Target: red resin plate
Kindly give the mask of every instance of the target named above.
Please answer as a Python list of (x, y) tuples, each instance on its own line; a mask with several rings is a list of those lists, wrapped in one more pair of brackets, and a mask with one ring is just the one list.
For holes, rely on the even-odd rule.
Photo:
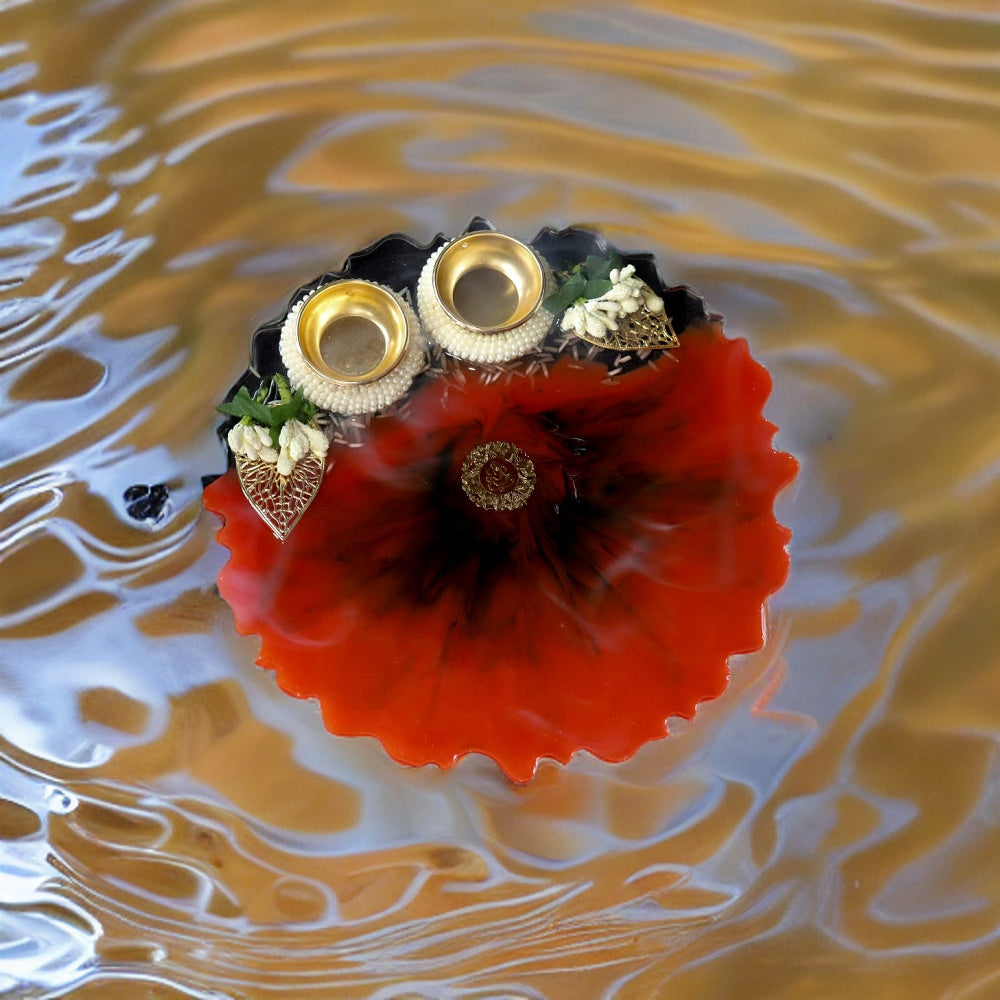
[[(240, 633), (261, 636), (260, 666), (273, 670), (282, 689), (295, 697), (318, 699), (326, 726), (334, 735), (374, 735), (399, 763), (448, 767), (470, 751), (489, 755), (513, 781), (528, 781), (543, 756), (563, 762), (582, 749), (608, 761), (623, 761), (646, 742), (666, 736), (668, 716), (693, 717), (699, 702), (718, 696), (727, 685), (729, 656), (758, 649), (763, 644), (763, 603), (787, 578), (789, 533), (773, 516), (774, 497), (796, 472), (795, 460), (771, 447), (775, 428), (761, 414), (772, 383), (743, 340), (729, 340), (708, 316), (687, 323), (678, 348), (619, 372), (618, 356), (606, 351), (579, 358), (565, 353), (543, 365), (529, 358), (505, 365), (505, 372), (452, 361), (419, 378), (404, 403), (371, 422), (351, 445), (332, 445), (320, 491), (288, 539), (280, 543), (247, 503), (232, 468), (206, 488), (203, 502), (224, 521), (217, 538), (232, 554), (217, 581)], [(533, 492), (519, 510), (486, 510), (471, 502), (462, 485), (462, 465), (478, 445), (505, 441), (529, 457), (536, 473)]]

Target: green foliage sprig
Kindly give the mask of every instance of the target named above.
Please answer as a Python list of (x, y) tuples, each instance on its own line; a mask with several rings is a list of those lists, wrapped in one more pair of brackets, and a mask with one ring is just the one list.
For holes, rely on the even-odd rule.
[(560, 286), (557, 291), (545, 299), (544, 307), (554, 313), (560, 313), (574, 303), (600, 298), (614, 287), (609, 275), (612, 270), (621, 267), (621, 257), (612, 251), (607, 259), (589, 254), (585, 262), (579, 263), (570, 269), (556, 274)]
[[(274, 374), (269, 382), (262, 383), (253, 397), (244, 385), (231, 400), (218, 406), (217, 410), (226, 415), (238, 417), (243, 424), (255, 423), (269, 428), (273, 448), (278, 446), (280, 430), (287, 421), (293, 419), (308, 424), (316, 415), (316, 406), (305, 398), (301, 389), (292, 394), (287, 378), (280, 374)], [(278, 401), (271, 403), (266, 401), (277, 392)]]

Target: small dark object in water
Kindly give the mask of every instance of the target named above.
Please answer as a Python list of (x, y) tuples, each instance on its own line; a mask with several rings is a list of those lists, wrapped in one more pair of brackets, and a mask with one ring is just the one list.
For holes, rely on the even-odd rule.
[(123, 494), (127, 513), (133, 520), (158, 522), (164, 517), (164, 510), (169, 499), (169, 491), (166, 485), (161, 483), (149, 486), (142, 484), (135, 484), (127, 488)]

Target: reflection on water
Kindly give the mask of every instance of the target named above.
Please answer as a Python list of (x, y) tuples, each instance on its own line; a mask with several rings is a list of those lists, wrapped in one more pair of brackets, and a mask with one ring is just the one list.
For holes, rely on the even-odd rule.
[[(0, 988), (15, 996), (525, 996), (894, 996), (984, 1000), (1000, 994), (995, 602), (1000, 455), (994, 415), (1000, 374), (996, 61), (1000, 22), (992, 3), (878, 0), (815, 8), (769, 0), (744, 19), (727, 3), (585, 4), (434, 5), (229, 2), (0, 4), (0, 362), (3, 378), (0, 496), (0, 941)], [(769, 413), (803, 470), (778, 512), (794, 530), (792, 579), (772, 603), (768, 647), (736, 663), (730, 691), (625, 765), (545, 765), (529, 787), (511, 787), (486, 760), (468, 758), (450, 773), (396, 767), (373, 741), (329, 738), (314, 708), (281, 696), (212, 588), (224, 557), (200, 508), (200, 475), (221, 468), (212, 408), (245, 365), (248, 332), (296, 286), (383, 232), (453, 233), (478, 212), (524, 239), (546, 224), (590, 223), (624, 246), (655, 250), (670, 278), (697, 286), (775, 375)], [(132, 483), (167, 483), (172, 499), (160, 523), (129, 521), (121, 494)]]

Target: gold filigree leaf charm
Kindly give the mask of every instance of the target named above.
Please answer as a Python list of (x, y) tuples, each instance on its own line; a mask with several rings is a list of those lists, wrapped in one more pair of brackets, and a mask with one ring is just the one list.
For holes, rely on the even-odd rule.
[(679, 339), (672, 326), (670, 318), (663, 311), (653, 312), (644, 307), (620, 319), (617, 330), (609, 331), (606, 337), (602, 340), (584, 335), (581, 338), (619, 352), (628, 352), (644, 350), (662, 350), (676, 348), (679, 344)]
[(236, 469), (243, 492), (252, 507), (280, 541), (285, 540), (316, 496), (324, 474), (325, 460), (311, 453), (294, 464), (289, 476), (279, 473), (277, 466), (260, 459), (253, 459), (241, 454), (235, 454)]
[(301, 389), (293, 394), (285, 375), (275, 374), (260, 386), (253, 397), (244, 386), (227, 402), (218, 407), (221, 412), (240, 419), (227, 433), (227, 442), (233, 454), (242, 491), (251, 505), (280, 541), (284, 541), (315, 497), (323, 477), (329, 442), (325, 433), (316, 423), (316, 406), (305, 398)]

